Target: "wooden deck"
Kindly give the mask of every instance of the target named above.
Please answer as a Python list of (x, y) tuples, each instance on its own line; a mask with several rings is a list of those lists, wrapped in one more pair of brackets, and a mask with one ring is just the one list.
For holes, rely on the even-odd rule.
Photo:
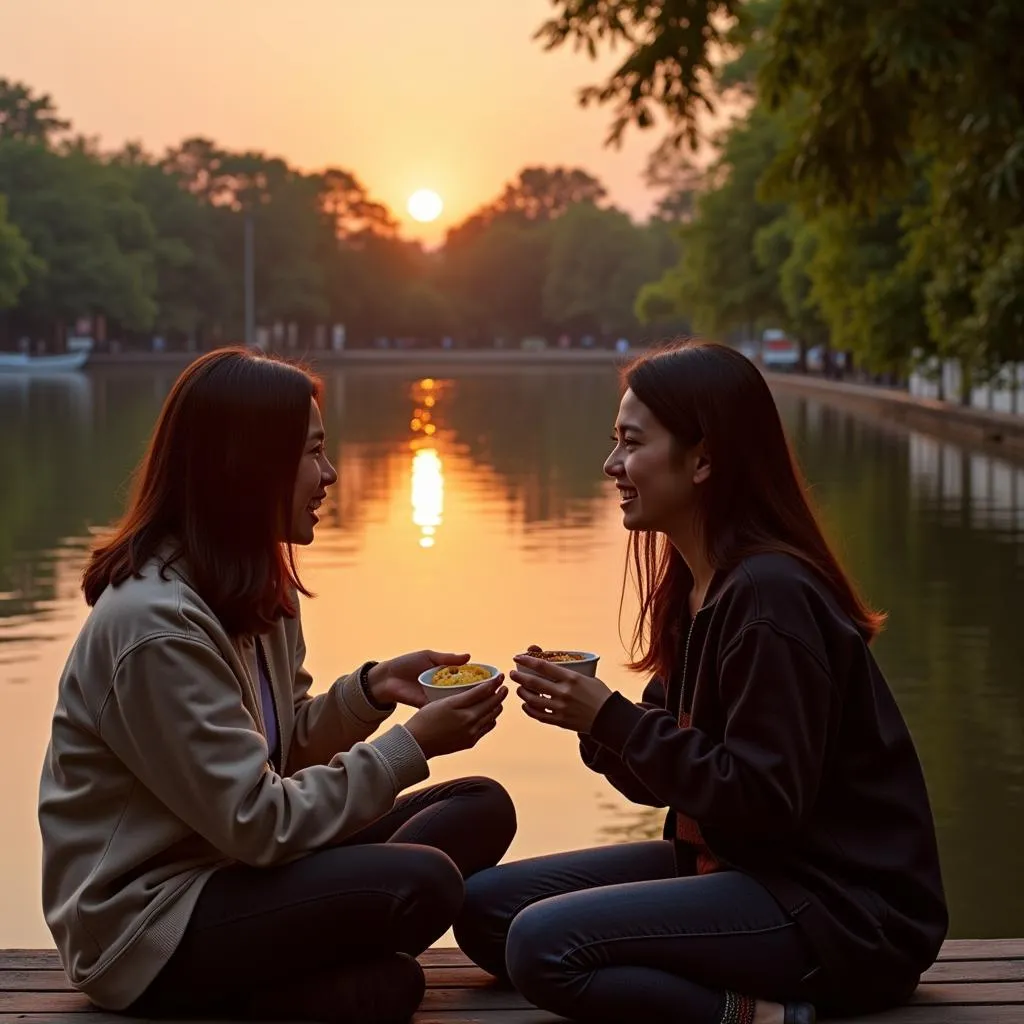
[[(939, 962), (927, 973), (912, 1003), (899, 1009), (870, 1017), (847, 1018), (849, 1024), (1024, 1024), (1024, 940), (955, 940), (945, 943)], [(427, 974), (428, 990), (415, 1020), (419, 1024), (551, 1024), (560, 1019), (532, 1007), (513, 992), (493, 987), (490, 977), (472, 965), (455, 949), (432, 949), (420, 957)], [(0, 950), (0, 1022), (21, 1021), (31, 1024), (125, 1024), (126, 1018), (96, 1010), (82, 995), (72, 990), (53, 950)]]

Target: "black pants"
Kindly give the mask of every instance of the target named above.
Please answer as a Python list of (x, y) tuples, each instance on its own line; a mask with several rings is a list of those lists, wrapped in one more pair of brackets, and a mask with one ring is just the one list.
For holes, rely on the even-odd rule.
[(388, 814), (342, 843), (278, 867), (260, 869), (237, 864), (217, 871), (206, 883), (179, 946), (155, 980), (126, 1013), (151, 1016), (213, 1014), (225, 1010), (230, 1017), (239, 1000), (257, 1002), (259, 994), (346, 963), (401, 952), (417, 956), (452, 926), (463, 905), (465, 879), (496, 864), (508, 849), (517, 828), (514, 807), (505, 789), (488, 778), (468, 778), (429, 787), (401, 796)]
[(644, 1022), (648, 1024), (717, 1024), (722, 1018), (727, 992), (782, 1002), (808, 998), (806, 983), (815, 972), (815, 961), (793, 920), (762, 885), (735, 870), (690, 877), (677, 877), (671, 842), (649, 841), (551, 855), (507, 864), (478, 874), (467, 883), (464, 910), (454, 930), (459, 944), (471, 959), (498, 977), (507, 977), (534, 1005), (566, 1017), (593, 1022)]

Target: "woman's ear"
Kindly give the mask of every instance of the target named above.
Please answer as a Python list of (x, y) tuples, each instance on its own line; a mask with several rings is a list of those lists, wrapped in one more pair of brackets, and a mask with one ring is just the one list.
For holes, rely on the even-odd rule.
[(696, 485), (704, 482), (711, 476), (711, 462), (705, 441), (703, 439), (693, 448), (694, 459), (693, 482)]

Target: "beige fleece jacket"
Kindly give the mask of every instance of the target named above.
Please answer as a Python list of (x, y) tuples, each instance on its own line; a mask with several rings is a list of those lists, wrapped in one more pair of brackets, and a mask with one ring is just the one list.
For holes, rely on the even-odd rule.
[(140, 578), (106, 590), (91, 612), (71, 652), (62, 675), (40, 784), (39, 813), (43, 852), (42, 894), (45, 917), (71, 982), (102, 1008), (123, 1009), (140, 996), (175, 950), (206, 880), (220, 866), (236, 863), (265, 867), (280, 864), (341, 840), (388, 811), (401, 790), (428, 777), (428, 766), (419, 747), (405, 728), (397, 725), (370, 742), (363, 742), (388, 715), (368, 704), (355, 673), (338, 679), (325, 694), (310, 697), (311, 677), (303, 667), (305, 649), (299, 619), (283, 620), (263, 638), (279, 722), (282, 774), (271, 766), (251, 648), (230, 638), (181, 572), (170, 569), (163, 580), (154, 561)]

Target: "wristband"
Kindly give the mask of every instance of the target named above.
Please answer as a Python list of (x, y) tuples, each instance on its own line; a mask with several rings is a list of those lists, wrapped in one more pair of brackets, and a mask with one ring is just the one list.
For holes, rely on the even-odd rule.
[(377, 661), (368, 661), (362, 665), (359, 671), (359, 683), (364, 696), (369, 704), (374, 710), (382, 712), (394, 710), (396, 706), (394, 702), (383, 705), (376, 701), (372, 695), (370, 689), (368, 676), (371, 669), (380, 663)]

